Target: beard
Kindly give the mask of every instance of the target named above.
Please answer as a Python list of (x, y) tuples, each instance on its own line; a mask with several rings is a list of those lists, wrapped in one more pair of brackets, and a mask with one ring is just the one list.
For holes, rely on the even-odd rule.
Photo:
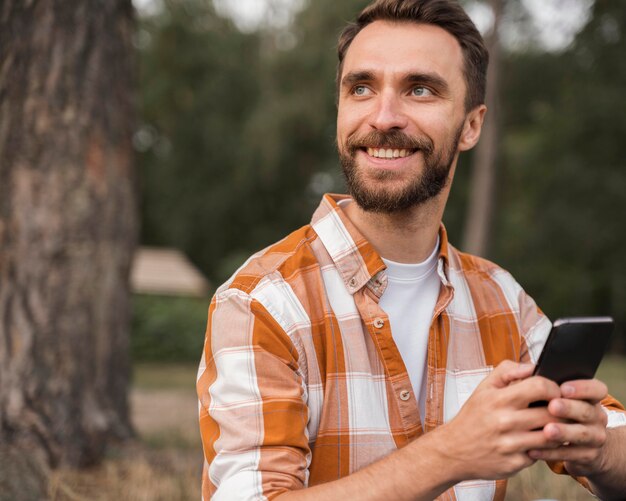
[[(348, 138), (344, 149), (338, 148), (343, 172), (350, 195), (363, 210), (378, 213), (396, 213), (418, 206), (440, 194), (449, 181), (449, 173), (457, 151), (463, 124), (455, 132), (451, 142), (436, 150), (431, 139), (427, 137), (410, 136), (398, 130), (382, 131), (373, 131), (366, 135), (358, 137), (353, 135)], [(382, 182), (398, 178), (398, 172), (383, 169), (369, 173), (374, 182), (367, 183), (363, 169), (359, 169), (356, 159), (357, 152), (367, 147), (376, 148), (412, 150), (413, 154), (421, 153), (424, 160), (423, 172), (398, 189), (387, 189), (375, 185), (376, 180)]]

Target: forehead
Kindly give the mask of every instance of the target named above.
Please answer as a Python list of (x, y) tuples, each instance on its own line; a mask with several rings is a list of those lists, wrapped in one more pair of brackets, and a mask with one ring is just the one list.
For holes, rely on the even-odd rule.
[(436, 72), (451, 83), (457, 82), (463, 86), (463, 54), (459, 43), (450, 33), (435, 25), (406, 22), (375, 21), (364, 28), (358, 33), (347, 50), (343, 63), (342, 76), (350, 71), (373, 70), (387, 74), (404, 74), (412, 72)]

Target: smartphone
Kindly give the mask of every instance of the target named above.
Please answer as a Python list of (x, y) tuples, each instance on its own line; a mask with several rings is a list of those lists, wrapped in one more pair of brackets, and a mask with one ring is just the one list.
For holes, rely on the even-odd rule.
[(614, 324), (613, 319), (609, 317), (582, 317), (578, 318), (566, 318), (555, 321), (538, 361), (533, 375), (539, 375), (552, 380), (559, 384), (572, 380), (593, 378), (609, 343)]

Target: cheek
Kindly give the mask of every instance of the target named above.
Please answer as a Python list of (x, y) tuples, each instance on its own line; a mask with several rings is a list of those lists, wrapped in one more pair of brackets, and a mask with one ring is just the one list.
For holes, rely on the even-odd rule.
[(443, 114), (434, 109), (430, 109), (427, 107), (422, 107), (418, 112), (413, 114), (414, 119), (414, 123), (417, 129), (428, 135), (433, 139), (440, 139), (450, 132), (454, 126), (454, 120), (448, 115)]
[(458, 123), (450, 119), (445, 121), (438, 121), (431, 123), (429, 128), (423, 129), (434, 143), (436, 149), (447, 148), (455, 140), (458, 133)]
[(340, 99), (338, 107), (337, 118), (337, 136), (344, 139), (351, 135), (351, 134), (367, 127), (368, 106), (367, 103), (351, 103)]
[(353, 125), (348, 121), (338, 117), (336, 135), (337, 145), (340, 151), (343, 151), (346, 143), (348, 139), (355, 131)]
[(355, 123), (354, 117), (350, 113), (348, 110), (342, 110), (341, 107), (338, 111), (337, 120), (337, 133), (338, 137), (345, 137), (354, 131)]

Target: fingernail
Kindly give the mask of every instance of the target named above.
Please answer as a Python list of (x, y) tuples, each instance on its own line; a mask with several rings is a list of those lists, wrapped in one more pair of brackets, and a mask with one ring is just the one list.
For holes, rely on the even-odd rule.
[(545, 428), (547, 435), (552, 439), (558, 439), (560, 435), (560, 432), (558, 427), (550, 424), (547, 424)]
[(569, 396), (573, 396), (575, 392), (575, 388), (573, 386), (566, 384), (564, 384), (561, 388), (562, 394), (567, 397)]

